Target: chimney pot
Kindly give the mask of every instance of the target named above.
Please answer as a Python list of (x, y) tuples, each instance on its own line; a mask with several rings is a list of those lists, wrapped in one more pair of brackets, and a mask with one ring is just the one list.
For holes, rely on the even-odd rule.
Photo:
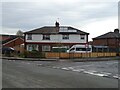
[(119, 29), (115, 29), (114, 31), (115, 33), (119, 33)]
[(59, 27), (59, 22), (56, 21), (55, 26), (58, 27)]

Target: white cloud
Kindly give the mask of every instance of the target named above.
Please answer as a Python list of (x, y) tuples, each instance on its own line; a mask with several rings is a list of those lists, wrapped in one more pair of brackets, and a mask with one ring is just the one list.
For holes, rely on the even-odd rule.
[(2, 31), (1, 29), (0, 33), (5, 34), (15, 35), (16, 34), (18, 30), (21, 30), (18, 28), (10, 28), (2, 27)]
[[(11, 0), (10, 1), (14, 1), (12, 2), (5, 2), (9, 0), (8, 0), (4, 0), (3, 5), (2, 13), (3, 23), (2, 21), (3, 27), (4, 29), (2, 33), (6, 33), (15, 34), (19, 29), (23, 31), (23, 30), (26, 31), (31, 30), (34, 28), (36, 28), (48, 25), (54, 25), (54, 23), (59, 17), (60, 25), (69, 25), (80, 29), (84, 31), (86, 31), (90, 33), (90, 38), (92, 38), (98, 35), (105, 33), (110, 30), (113, 30), (119, 24), (115, 23), (113, 24), (110, 22), (116, 22), (116, 18), (113, 17), (117, 17), (117, 4), (118, 6), (117, 0), (99, 0), (99, 2), (94, 0), (90, 1), (92, 0), (40, 0), (37, 2), (35, 2), (35, 0), (31, 3), (30, 0), (29, 1), (27, 0), (21, 1), (23, 0)], [(101, 27), (101, 32), (97, 31), (96, 30), (100, 29)], [(19, 1), (21, 2), (16, 2)]]

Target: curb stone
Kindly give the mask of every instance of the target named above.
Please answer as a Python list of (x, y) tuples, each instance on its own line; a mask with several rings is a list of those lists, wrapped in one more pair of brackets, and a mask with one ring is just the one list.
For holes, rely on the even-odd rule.
[(120, 57), (113, 57), (99, 58), (87, 58), (73, 59), (47, 59), (33, 58), (24, 58), (10, 57), (3, 57), (0, 59), (11, 60), (18, 60), (31, 61), (68, 61), (79, 62), (83, 62), (96, 61), (109, 61), (116, 60), (120, 60)]

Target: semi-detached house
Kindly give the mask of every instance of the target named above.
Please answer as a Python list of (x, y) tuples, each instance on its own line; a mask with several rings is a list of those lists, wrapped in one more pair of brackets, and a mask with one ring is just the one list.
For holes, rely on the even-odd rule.
[(82, 31), (78, 29), (74, 28), (70, 26), (59, 26), (59, 23), (57, 22), (56, 21), (55, 26), (46, 26), (32, 30), (24, 33), (25, 35), (25, 49), (28, 51), (37, 50), (41, 52), (49, 52), (51, 51), (53, 47), (60, 46), (69, 48), (70, 47), (73, 45), (78, 44), (86, 45), (88, 42), (88, 37), (89, 33)]

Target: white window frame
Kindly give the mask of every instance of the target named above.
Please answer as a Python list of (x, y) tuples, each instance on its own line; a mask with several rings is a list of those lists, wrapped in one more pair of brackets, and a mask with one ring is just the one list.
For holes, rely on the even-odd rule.
[(32, 34), (27, 34), (27, 40), (32, 40)]
[(36, 44), (28, 44), (27, 47), (28, 52), (29, 51), (36, 50), (38, 51), (38, 45)]
[(63, 34), (62, 37), (63, 40), (69, 40), (69, 34)]
[(43, 34), (43, 40), (50, 40), (50, 35), (48, 34)]
[(85, 40), (85, 35), (80, 35), (80, 39), (82, 40)]
[(42, 47), (42, 51), (51, 51), (51, 49), (50, 45), (43, 45)]

